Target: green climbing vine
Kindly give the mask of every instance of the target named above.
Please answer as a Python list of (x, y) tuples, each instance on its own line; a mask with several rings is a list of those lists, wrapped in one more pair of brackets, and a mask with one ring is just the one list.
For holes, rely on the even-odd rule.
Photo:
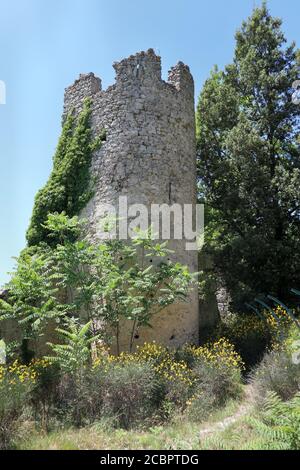
[(83, 207), (87, 204), (93, 193), (93, 186), (90, 173), (90, 166), (93, 151), (100, 148), (101, 144), (105, 139), (105, 131), (98, 138), (93, 139), (90, 123), (91, 107), (91, 99), (86, 99), (82, 110), (77, 118), (71, 112), (67, 117), (65, 121), (53, 161), (53, 169), (49, 178), (46, 184), (36, 195), (31, 221), (27, 233), (27, 241), (29, 246), (37, 245), (42, 242), (53, 244), (55, 241), (49, 236), (49, 232), (45, 224), (49, 213), (64, 213), (71, 217), (78, 214)]

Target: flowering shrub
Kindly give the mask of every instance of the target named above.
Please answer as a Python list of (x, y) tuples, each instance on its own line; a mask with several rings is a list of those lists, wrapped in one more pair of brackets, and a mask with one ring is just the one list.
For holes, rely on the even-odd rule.
[(31, 361), (29, 365), (20, 364), (19, 360), (15, 360), (12, 364), (6, 365), (0, 365), (0, 386), (4, 386), (6, 385), (11, 386), (19, 384), (19, 383), (24, 384), (28, 383), (35, 384), (37, 377), (41, 370), (49, 366), (49, 362), (44, 358), (42, 359), (35, 359)]
[(3, 366), (0, 366), (0, 382), (1, 386), (6, 383), (11, 389), (11, 386), (21, 383), (25, 383), (30, 381), (33, 383), (36, 378), (36, 371), (32, 368), (28, 366), (19, 364), (20, 363), (16, 360), (13, 364), (7, 367)]
[(174, 352), (172, 353), (162, 346), (154, 343), (146, 343), (141, 347), (138, 348), (135, 354), (136, 359), (141, 362), (147, 362), (151, 364), (155, 372), (167, 381), (170, 382), (179, 381), (183, 383), (187, 386), (193, 385), (193, 375), (192, 371), (188, 366), (186, 362), (182, 360), (180, 361), (174, 359)]
[(32, 363), (28, 366), (20, 364), (17, 360), (13, 364), (6, 366), (0, 366), (0, 449), (8, 448), (10, 445), (16, 429), (18, 420), (29, 402), (31, 392), (35, 384), (37, 377), (37, 368), (41, 365), (38, 363)]
[(220, 338), (219, 340), (199, 347), (191, 346), (185, 346), (184, 351), (193, 367), (194, 380), (193, 395), (186, 401), (187, 408), (187, 412), (193, 420), (204, 420), (212, 410), (225, 404), (228, 399), (237, 397), (241, 392), (241, 372), (244, 368), (243, 362), (240, 356), (235, 350), (233, 345), (226, 338)]
[[(290, 329), (294, 322), (290, 315), (288, 315), (287, 311), (283, 307), (279, 306), (274, 309), (275, 318), (270, 312), (265, 312), (266, 320), (271, 333), (271, 347), (276, 348), (288, 337)], [(296, 312), (293, 313), (297, 314)]]
[(220, 338), (219, 340), (214, 342), (208, 343), (206, 345), (198, 347), (188, 345), (184, 349), (193, 359), (193, 360), (197, 362), (201, 361), (207, 363), (240, 369), (244, 368), (244, 365), (240, 355), (236, 352), (234, 346), (225, 338)]
[(146, 366), (152, 370), (156, 384), (159, 384), (160, 391), (160, 395), (164, 392), (165, 400), (171, 402), (173, 406), (184, 407), (186, 400), (190, 394), (190, 390), (194, 382), (194, 375), (192, 370), (184, 360), (175, 360), (174, 353), (170, 351), (162, 345), (153, 342), (151, 343), (145, 343), (142, 347), (137, 347), (136, 352), (132, 353), (122, 353), (118, 356), (110, 355), (105, 349), (101, 349), (97, 359), (94, 364), (94, 367), (100, 367), (107, 373), (109, 373), (110, 365), (114, 364), (119, 366), (128, 367), (132, 364)]
[(9, 366), (0, 368), (1, 429), (5, 429), (2, 439), (5, 447), (23, 409), (27, 406), (34, 410), (44, 429), (48, 430), (50, 421), (57, 420), (77, 426), (91, 423), (98, 419), (109, 417), (118, 426), (126, 428), (167, 418), (175, 412), (183, 411), (201, 398), (209, 406), (218, 406), (235, 393), (243, 365), (240, 357), (228, 340), (224, 338), (201, 347), (187, 346), (177, 351), (168, 349), (157, 343), (146, 343), (138, 348), (132, 353), (122, 353), (118, 356), (112, 355), (107, 348), (102, 345), (98, 347), (91, 366), (90, 360), (82, 364), (79, 382), (73, 371), (61, 369), (46, 358), (33, 361), (28, 365), (23, 365), (16, 361)]
[[(218, 364), (222, 364), (239, 369), (243, 369), (243, 362), (240, 356), (235, 350), (233, 345), (225, 338), (221, 338), (217, 341), (208, 343), (199, 347), (191, 345), (185, 346), (178, 351), (171, 351), (156, 342), (146, 343), (142, 347), (137, 347), (136, 352), (132, 353), (122, 353), (118, 356), (111, 355), (105, 348), (98, 349), (98, 356), (94, 363), (93, 367), (102, 366), (108, 363), (148, 362), (156, 372), (163, 375), (166, 379), (171, 380), (176, 377), (190, 385), (193, 383), (192, 364), (196, 361), (203, 361)], [(182, 357), (182, 359), (176, 360), (177, 357)]]
[(154, 372), (169, 381), (176, 380), (180, 380), (188, 385), (192, 385), (193, 381), (192, 376), (192, 372), (184, 361), (176, 361), (174, 358), (174, 354), (166, 348), (154, 342), (150, 343), (145, 343), (142, 347), (138, 347), (135, 353), (127, 353), (123, 352), (118, 356), (110, 355), (105, 348), (98, 349), (98, 356), (94, 363), (93, 368), (101, 366), (107, 369), (107, 365), (113, 363), (118, 364), (141, 363), (148, 363), (154, 371)]
[[(228, 314), (218, 326), (213, 336), (216, 341), (224, 336), (228, 341), (234, 345), (235, 349), (241, 356), (248, 370), (260, 361), (267, 350), (271, 350), (277, 347), (281, 343), (293, 321), (284, 308), (279, 306), (273, 309), (272, 313), (268, 310), (262, 311), (262, 318), (254, 314), (248, 315)], [(276, 316), (279, 320), (279, 323), (276, 319)]]
[[(200, 384), (208, 382), (206, 374), (210, 375), (212, 370), (214, 371), (215, 383), (226, 389), (229, 393), (225, 394), (220, 392), (218, 396), (222, 394), (225, 401), (228, 395), (235, 395), (236, 383), (240, 381), (241, 371), (243, 367), (243, 363), (241, 358), (232, 345), (224, 337), (219, 340), (200, 347), (188, 345), (177, 351), (171, 351), (161, 345), (154, 342), (145, 344), (137, 349), (135, 353), (122, 353), (118, 356), (111, 355), (108, 351), (103, 348), (99, 349), (98, 353), (98, 357), (94, 363), (93, 368), (100, 368), (104, 373), (109, 374), (111, 369), (111, 364), (126, 368), (133, 364), (145, 364), (149, 366), (155, 375), (156, 380), (161, 384), (164, 384), (165, 394), (165, 409), (169, 410), (168, 414), (176, 409), (184, 409), (190, 401), (199, 391)], [(228, 391), (232, 382), (234, 383), (233, 389), (232, 393)], [(200, 365), (203, 367), (200, 375)], [(212, 397), (207, 397), (208, 401)]]

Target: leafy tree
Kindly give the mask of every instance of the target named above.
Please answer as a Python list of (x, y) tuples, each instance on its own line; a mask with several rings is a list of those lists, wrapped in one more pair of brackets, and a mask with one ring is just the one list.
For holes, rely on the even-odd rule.
[(65, 328), (58, 328), (57, 331), (63, 339), (63, 344), (57, 344), (49, 343), (56, 356), (48, 356), (47, 358), (50, 362), (57, 363), (62, 371), (72, 374), (81, 380), (83, 375), (84, 369), (91, 359), (90, 348), (91, 344), (99, 338), (91, 334), (91, 322), (81, 325), (78, 320), (79, 319), (71, 318), (67, 320), (66, 319)]
[[(84, 223), (75, 216), (71, 218), (63, 214), (50, 214), (44, 225), (47, 229), (49, 238), (54, 237), (58, 245), (51, 247), (44, 243), (37, 247), (27, 249), (19, 259), (17, 267), (9, 285), (9, 300), (0, 302), (0, 314), (3, 319), (12, 318), (17, 319), (21, 326), (26, 326), (26, 337), (42, 335), (49, 321), (65, 322), (72, 318), (77, 318), (80, 326), (89, 322), (94, 336), (100, 335), (109, 341), (108, 330), (115, 341), (119, 352), (119, 336), (120, 322), (125, 319), (131, 322), (132, 328), (128, 349), (132, 350), (136, 331), (141, 326), (151, 326), (151, 318), (167, 306), (178, 300), (186, 300), (193, 278), (187, 267), (166, 260), (169, 253), (165, 243), (152, 243), (151, 234), (138, 233), (130, 245), (116, 239), (108, 240), (97, 246), (82, 238), (84, 231)], [(153, 260), (158, 260), (154, 267)], [(75, 236), (80, 237), (74, 241)]]
[(187, 267), (167, 260), (170, 251), (167, 247), (167, 243), (154, 243), (151, 239), (151, 233), (138, 232), (130, 245), (117, 240), (111, 240), (99, 247), (102, 253), (98, 260), (97, 277), (105, 282), (102, 287), (103, 300), (100, 307), (101, 315), (113, 329), (117, 344), (117, 348), (119, 352), (119, 336), (121, 319), (125, 319), (131, 321), (131, 333), (128, 347), (131, 352), (134, 344), (134, 338), (140, 326), (151, 327), (151, 319), (166, 307), (172, 304), (178, 300), (183, 301), (187, 300), (190, 287), (194, 281), (194, 277), (189, 271)]
[(6, 300), (0, 299), (0, 320), (15, 320), (20, 326), (23, 360), (26, 362), (31, 359), (30, 353), (28, 349), (28, 339), (37, 339), (41, 331), (51, 319), (55, 319), (64, 310), (63, 305), (59, 303), (59, 288), (55, 285), (53, 273), (53, 266), (51, 258), (51, 252), (47, 246), (41, 246), (24, 250), (21, 254), (19, 258), (16, 259), (17, 263), (8, 286), (9, 294)]
[(215, 273), (221, 274), (236, 306), (241, 308), (245, 301), (260, 293), (272, 293), (283, 300), (288, 297), (289, 288), (296, 285), (300, 270), (299, 252), (300, 244), (300, 206), (299, 187), (300, 183), (299, 114), (300, 107), (292, 102), (292, 85), (299, 73), (295, 44), (285, 47), (286, 40), (281, 29), (281, 20), (271, 16), (264, 3), (263, 6), (254, 10), (252, 15), (236, 34), (236, 48), (233, 62), (222, 71), (214, 70), (204, 86), (200, 96), (197, 111), (198, 162), (200, 197), (206, 204), (206, 252), (213, 261)]

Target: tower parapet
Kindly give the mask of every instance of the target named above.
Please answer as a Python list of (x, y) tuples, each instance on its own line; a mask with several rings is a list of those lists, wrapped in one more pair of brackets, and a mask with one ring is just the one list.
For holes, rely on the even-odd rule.
[(63, 119), (66, 113), (70, 111), (73, 107), (75, 109), (81, 106), (85, 98), (90, 97), (101, 91), (102, 87), (101, 79), (97, 77), (92, 72), (85, 74), (80, 74), (78, 79), (74, 83), (74, 84), (65, 89), (64, 102), (64, 110)]
[(177, 90), (182, 92), (194, 100), (194, 81), (190, 71), (189, 67), (180, 61), (178, 64), (171, 68), (168, 75), (168, 83), (172, 84)]
[(113, 64), (113, 66), (116, 72), (116, 83), (121, 86), (127, 82), (141, 82), (145, 80), (161, 80), (161, 58), (155, 54), (154, 49), (150, 49), (146, 52), (140, 52), (127, 58)]

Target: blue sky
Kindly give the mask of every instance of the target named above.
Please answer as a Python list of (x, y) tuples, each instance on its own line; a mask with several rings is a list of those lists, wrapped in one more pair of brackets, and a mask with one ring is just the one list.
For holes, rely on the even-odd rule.
[[(113, 62), (138, 51), (152, 47), (162, 56), (163, 78), (167, 76), (167, 70), (180, 59), (189, 65), (194, 76), (197, 96), (214, 63), (221, 67), (232, 60), (234, 45), (234, 33), (244, 19), (248, 17), (255, 3), (261, 3), (257, 0), (163, 0), (0, 0), (0, 79), (6, 83), (7, 92), (6, 105), (0, 105), (0, 211), (1, 215), (0, 246), (0, 285), (8, 279), (7, 274), (13, 264), (11, 257), (16, 256), (25, 245), (25, 233), (31, 213), (35, 194), (46, 181), (51, 169), (53, 155), (60, 131), (60, 127), (64, 88), (72, 83), (79, 74), (92, 71), (102, 79), (104, 88), (114, 82)], [(299, 0), (269, 0), (268, 4), (272, 14), (283, 18), (283, 25), (288, 41), (295, 40), (299, 47), (300, 41), (299, 15), (300, 11)]]

